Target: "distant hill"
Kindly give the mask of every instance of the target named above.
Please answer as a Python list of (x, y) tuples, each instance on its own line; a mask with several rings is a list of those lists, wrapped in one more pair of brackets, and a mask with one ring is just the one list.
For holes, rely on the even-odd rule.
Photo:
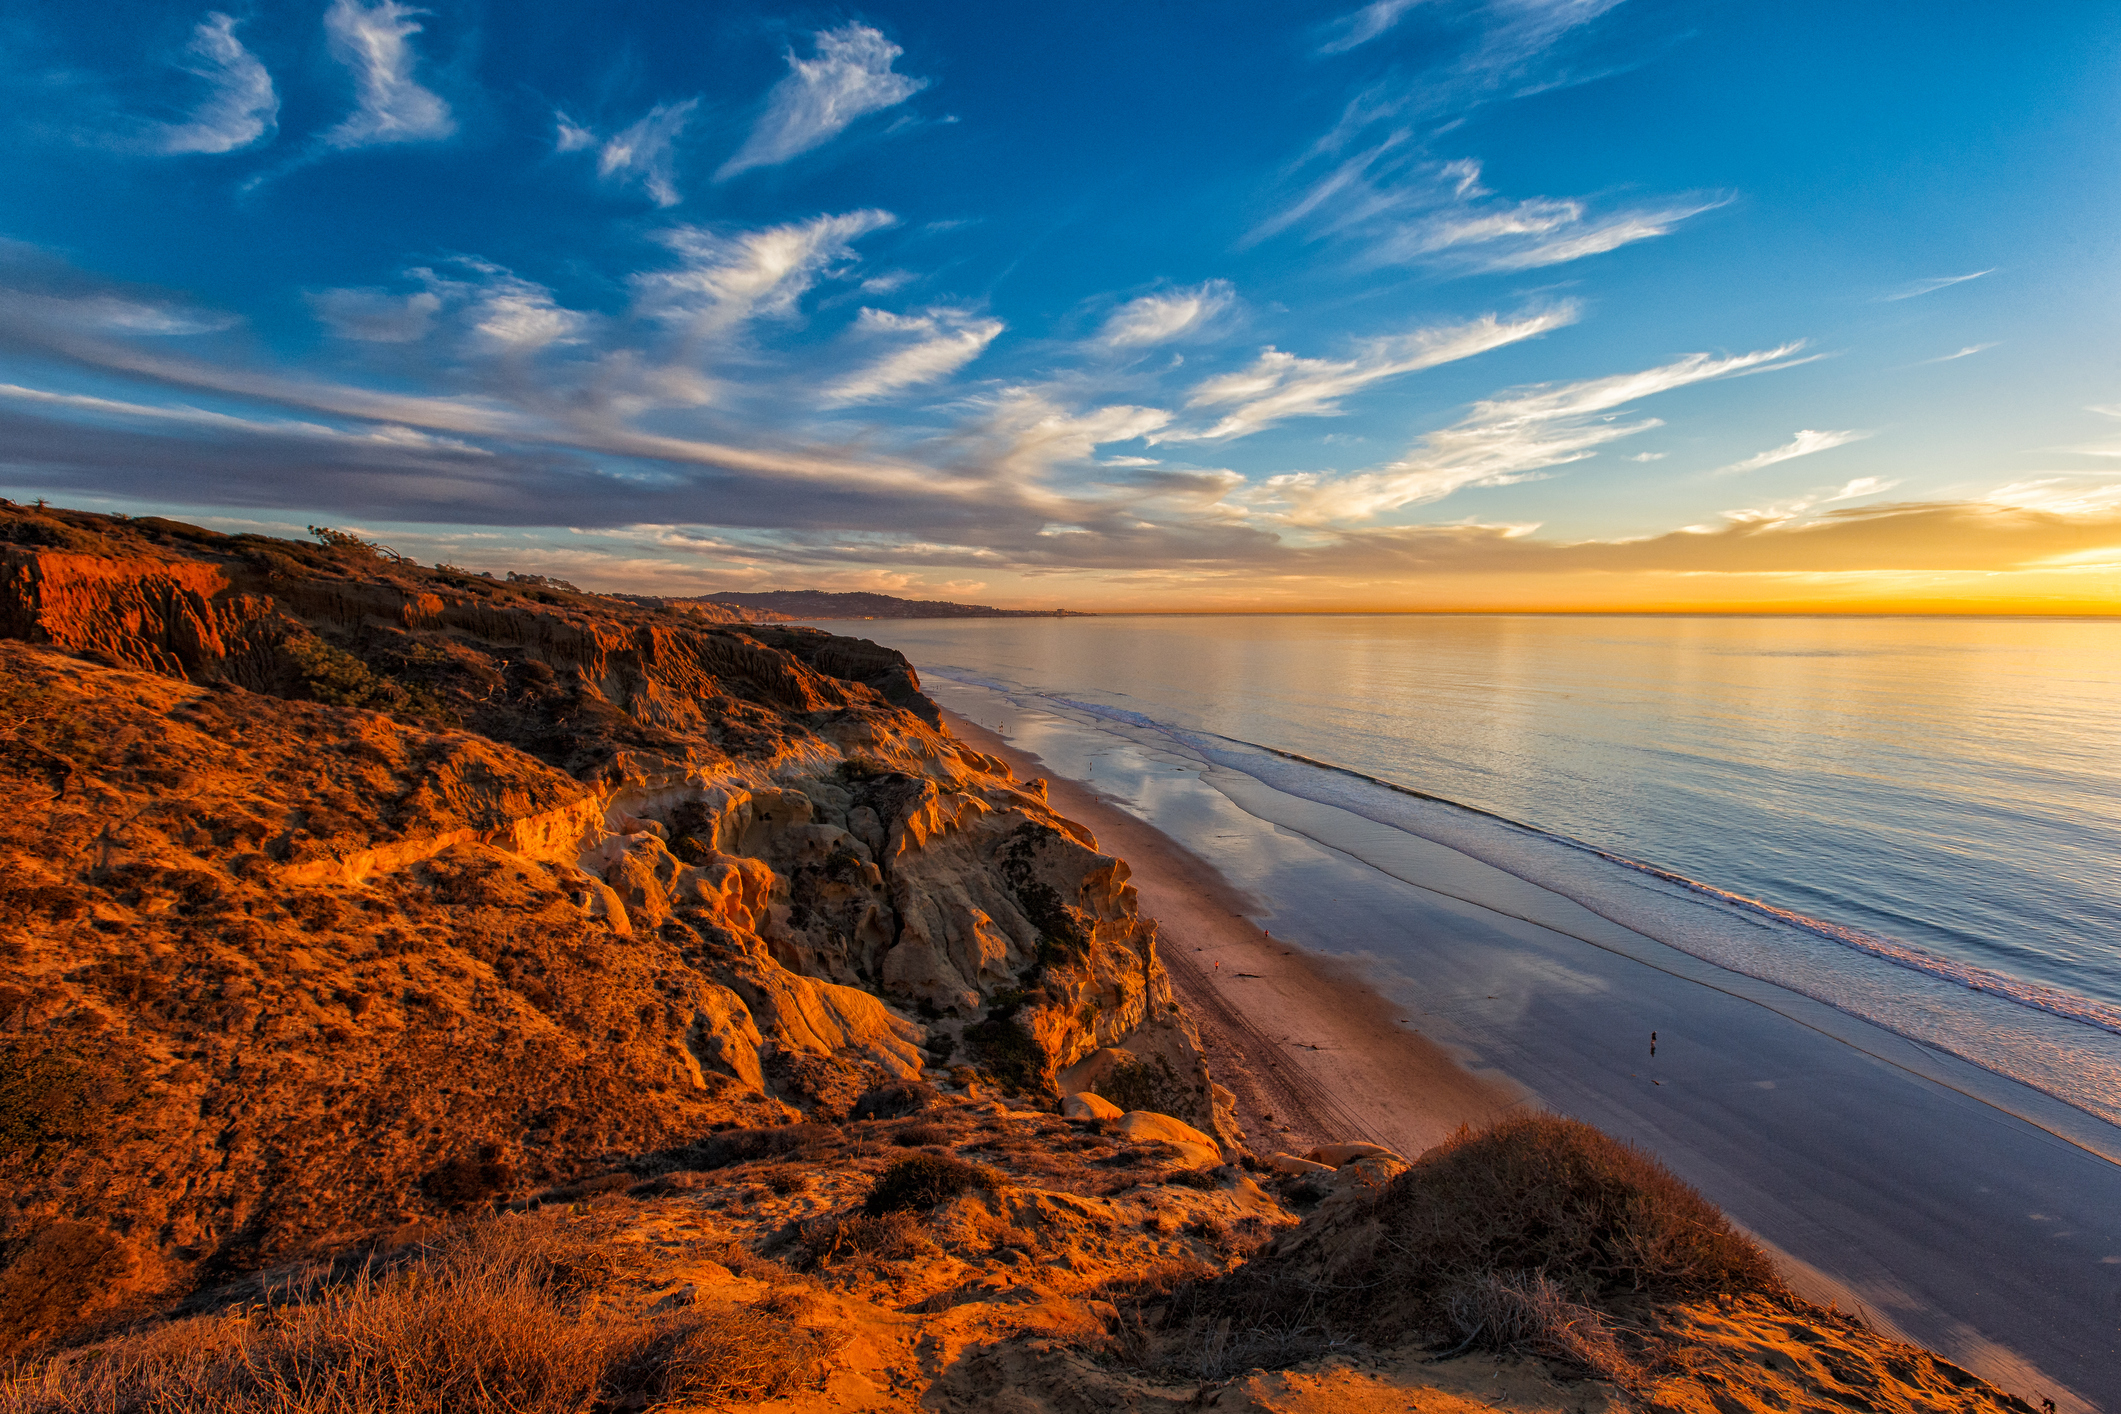
[(1002, 609), (989, 606), (906, 599), (877, 593), (806, 591), (774, 591), (754, 593), (724, 593), (700, 596), (690, 602), (725, 606), (751, 613), (782, 615), (789, 619), (905, 619), (1041, 617), (1085, 616), (1070, 610), (1039, 611)]

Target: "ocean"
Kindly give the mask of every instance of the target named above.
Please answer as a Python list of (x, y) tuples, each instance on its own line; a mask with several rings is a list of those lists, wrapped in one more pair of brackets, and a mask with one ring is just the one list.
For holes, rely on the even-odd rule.
[[(1335, 615), (840, 622), (832, 626), (903, 650), (944, 703), (991, 727), (1028, 712), (1106, 735), (1114, 752), (1155, 743), (1231, 779), (1341, 810), (1481, 861), (1700, 960), (1788, 989), (2121, 1125), (2121, 624), (2097, 620)], [(1094, 781), (1096, 748), (1080, 752)]]

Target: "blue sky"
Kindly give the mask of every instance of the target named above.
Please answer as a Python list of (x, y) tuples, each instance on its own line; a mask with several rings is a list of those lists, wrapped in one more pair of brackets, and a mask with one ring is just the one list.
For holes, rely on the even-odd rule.
[(2121, 365), (2115, 343), (2121, 187), (2121, 10), (2092, 5), (1768, 6), (1638, 0), (1089, 6), (405, 5), (359, 0), (238, 8), (30, 3), (0, 19), (8, 131), (0, 152), (0, 484), (10, 496), (298, 533), (311, 520), (362, 527), (421, 559), (547, 570), (592, 587), (668, 590), (821, 586), (1107, 608), (1883, 605), (2121, 607)]

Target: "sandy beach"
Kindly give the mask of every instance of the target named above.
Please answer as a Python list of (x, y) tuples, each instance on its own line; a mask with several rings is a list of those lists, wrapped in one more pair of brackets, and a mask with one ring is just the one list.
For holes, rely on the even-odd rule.
[[(2121, 1311), (2112, 1308), (2111, 1271), (2121, 1260), (2121, 1167), (1946, 1082), (1953, 1072), (1911, 1044), (1690, 959), (1594, 946), (1556, 926), (1558, 911), (1515, 917), (1403, 882), (1317, 843), (1296, 813), (1264, 826), (1266, 852), (1303, 856), (1301, 869), (1263, 870), (1233, 806), (1204, 834), (1197, 797), (1167, 807), (1189, 838), (1231, 841), (1223, 870), (1087, 783), (1063, 778), (1025, 745), (954, 715), (950, 727), (1026, 776), (1046, 777), (1056, 808), (1092, 828), (1104, 850), (1129, 860), (1144, 912), (1158, 917), (1173, 983), (1209, 1045), (1220, 1077), (1239, 1097), (1239, 1121), (1262, 1151), (1357, 1138), (1416, 1153), (1458, 1127), (1528, 1104), (1576, 1116), (1647, 1147), (1768, 1244), (1805, 1295), (1859, 1309), (1880, 1328), (1926, 1345), (2035, 1403), (2047, 1396), (2072, 1412), (2121, 1408)], [(1390, 966), (1381, 948), (1346, 945), (1397, 934), (1419, 945), (1420, 967)], [(1153, 797), (1112, 779), (1134, 810)]]

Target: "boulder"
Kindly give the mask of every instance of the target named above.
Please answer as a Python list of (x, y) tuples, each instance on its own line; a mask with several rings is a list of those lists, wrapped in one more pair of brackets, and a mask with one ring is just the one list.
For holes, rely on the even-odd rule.
[(1202, 1167), (1221, 1163), (1223, 1159), (1220, 1149), (1212, 1137), (1168, 1115), (1145, 1111), (1129, 1111), (1118, 1120), (1117, 1128), (1123, 1136), (1136, 1142), (1158, 1142), (1170, 1145), (1180, 1151), (1182, 1164), (1187, 1167)]
[(1067, 1095), (1062, 1102), (1062, 1115), (1068, 1119), (1107, 1120), (1121, 1119), (1123, 1113), (1119, 1107), (1100, 1096), (1088, 1091)]
[(1281, 1152), (1270, 1155), (1266, 1161), (1271, 1168), (1280, 1173), (1291, 1175), (1334, 1172), (1333, 1166)]
[(1366, 1158), (1379, 1158), (1403, 1165), (1407, 1163), (1400, 1155), (1382, 1146), (1364, 1143), (1343, 1143), (1322, 1146), (1311, 1151), (1307, 1156), (1313, 1163), (1337, 1169), (1342, 1166)]

